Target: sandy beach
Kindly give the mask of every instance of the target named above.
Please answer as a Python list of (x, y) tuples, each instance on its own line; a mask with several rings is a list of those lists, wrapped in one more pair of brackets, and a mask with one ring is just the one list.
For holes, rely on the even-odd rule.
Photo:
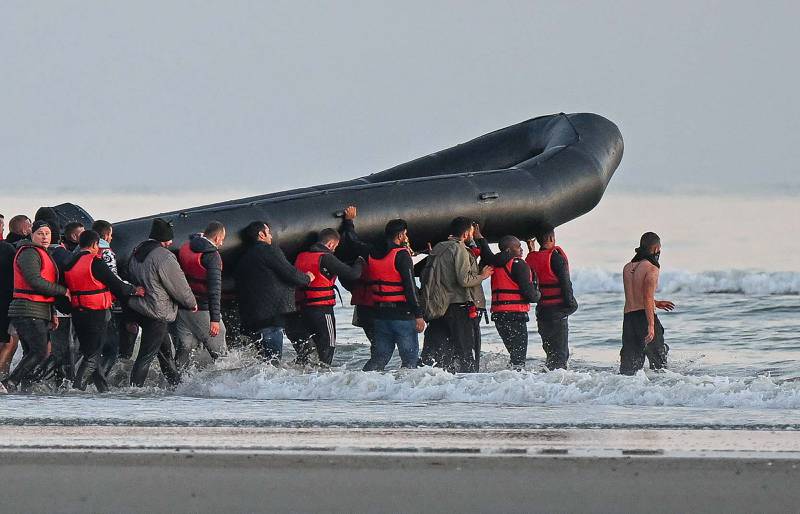
[(164, 427), (38, 427), (0, 427), (4, 511), (14, 512), (256, 512), (260, 511), (373, 512), (561, 512), (690, 512), (795, 512), (800, 496), (796, 486), (800, 463), (800, 434), (792, 432), (648, 430), (570, 430), (324, 429)]

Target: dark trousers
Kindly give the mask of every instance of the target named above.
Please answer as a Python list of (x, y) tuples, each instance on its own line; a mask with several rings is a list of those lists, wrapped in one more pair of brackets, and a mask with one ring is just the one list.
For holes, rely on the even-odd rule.
[(461, 372), (468, 373), (477, 371), (475, 356), (476, 345), (475, 336), (475, 320), (469, 317), (469, 307), (461, 304), (451, 304), (443, 317), (430, 321), (424, 335), (423, 349), (420, 360), (425, 365), (441, 367), (452, 372)]
[(538, 331), (542, 339), (542, 344), (546, 357), (546, 367), (550, 370), (561, 368), (566, 369), (569, 357), (568, 334), (568, 318), (554, 320), (537, 316)]
[(332, 307), (304, 307), (298, 315), (287, 317), (287, 336), (292, 342), (297, 352), (297, 363), (306, 364), (311, 353), (316, 350), (320, 362), (330, 365), (334, 355), (336, 339), (336, 333), (335, 318)]
[(482, 344), (481, 323), (484, 317), (486, 311), (481, 309), (482, 310), (478, 310), (478, 314), (476, 318), (472, 319), (474, 327), (474, 348), (475, 368), (476, 372), (480, 370), (481, 344)]
[(142, 387), (147, 377), (150, 365), (157, 356), (162, 372), (170, 384), (177, 385), (180, 381), (180, 376), (175, 363), (172, 352), (172, 345), (168, 331), (169, 324), (165, 321), (157, 320), (139, 315), (137, 321), (141, 328), (142, 333), (139, 352), (133, 366), (131, 374), (131, 386)]
[(56, 330), (50, 332), (51, 352), (46, 363), (43, 364), (40, 372), (42, 379), (47, 379), (55, 377), (59, 382), (64, 379), (72, 381), (75, 376), (75, 367), (79, 357), (78, 343), (74, 334), (72, 321), (71, 317), (59, 317), (59, 324)]
[(527, 325), (529, 318), (526, 313), (515, 312), (517, 313), (494, 313), (492, 317), (498, 332), (510, 356), (510, 363), (513, 368), (522, 368), (525, 364), (529, 339), (528, 334)]
[(83, 358), (78, 368), (73, 385), (76, 389), (84, 390), (89, 382), (94, 384), (98, 392), (104, 392), (108, 390), (105, 373), (102, 367), (102, 359), (103, 343), (111, 315), (108, 310), (83, 310), (73, 312), (72, 318), (75, 330), (80, 346), (80, 352)]
[(126, 326), (126, 320), (124, 315), (120, 312), (112, 312), (109, 321), (106, 326), (106, 330), (102, 340), (101, 361), (101, 366), (104, 373), (107, 376), (117, 361), (121, 354), (121, 348), (130, 346), (128, 353), (123, 355), (126, 358), (131, 358), (133, 347), (135, 343), (136, 335), (128, 333)]
[(16, 387), (23, 382), (31, 380), (37, 367), (44, 363), (48, 355), (49, 321), (36, 318), (12, 318), (12, 322), (18, 334), (23, 350), (23, 357), (6, 380), (6, 383)]
[(138, 334), (128, 332), (127, 327), (127, 322), (136, 320), (136, 315), (130, 312), (126, 313), (120, 312), (113, 314), (117, 331), (117, 358), (128, 359), (132, 358), (135, 345)]
[(664, 330), (657, 315), (655, 315), (654, 326), (654, 339), (646, 345), (645, 340), (648, 325), (645, 310), (624, 313), (622, 341), (622, 348), (620, 354), (620, 374), (627, 375), (633, 375), (643, 368), (645, 357), (648, 359), (650, 368), (655, 370), (667, 368), (667, 356), (669, 348), (664, 339)]
[(360, 305), (356, 305), (354, 308), (354, 312), (352, 321), (352, 325), (362, 328), (370, 344), (370, 358), (376, 357), (375, 337), (374, 314), (374, 307)]

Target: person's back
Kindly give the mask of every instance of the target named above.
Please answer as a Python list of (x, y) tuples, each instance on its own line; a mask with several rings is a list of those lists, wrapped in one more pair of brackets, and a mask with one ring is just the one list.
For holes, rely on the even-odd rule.
[(435, 245), (428, 257), (423, 274), (423, 295), (425, 299), (426, 317), (431, 320), (443, 316), (448, 306), (454, 304), (474, 303), (477, 298), (482, 305), (486, 303), (481, 291), (479, 296), (476, 290), (489, 275), (481, 276), (476, 261), (462, 241), (455, 239), (449, 239)]
[(128, 261), (129, 275), (133, 284), (144, 288), (146, 294), (142, 297), (131, 297), (128, 306), (137, 313), (136, 320), (142, 329), (140, 349), (131, 372), (131, 385), (139, 387), (143, 386), (151, 363), (157, 355), (162, 372), (170, 383), (174, 385), (180, 382), (180, 375), (174, 361), (172, 344), (168, 334), (168, 325), (176, 319), (178, 306), (193, 311), (197, 310), (197, 304), (194, 296), (174, 254), (166, 248), (172, 243), (173, 233), (171, 224), (161, 218), (154, 218), (149, 238), (137, 246)]
[(675, 308), (673, 302), (656, 300), (655, 297), (660, 271), (659, 259), (661, 250), (660, 238), (655, 233), (649, 232), (642, 235), (639, 246), (633, 259), (624, 266), (622, 274), (625, 297), (622, 340), (622, 348), (620, 352), (620, 374), (631, 375), (642, 369), (646, 356), (652, 369), (661, 369), (666, 367), (669, 348), (664, 341), (664, 330), (655, 312), (656, 308), (670, 311)]
[(211, 221), (202, 233), (194, 234), (181, 246), (178, 255), (179, 264), (187, 278), (198, 305), (198, 312), (190, 312), (184, 309), (179, 309), (176, 321), (172, 328), (176, 351), (175, 361), (180, 368), (185, 368), (189, 364), (192, 353), (203, 346), (214, 360), (226, 352), (226, 328), (221, 318), (221, 303), (223, 262), (219, 250), (224, 243), (226, 232), (224, 225), (216, 221)]
[(536, 236), (541, 248), (537, 251), (529, 242), (529, 252), (525, 260), (538, 278), (541, 298), (536, 307), (537, 329), (542, 339), (542, 345), (546, 355), (546, 367), (550, 370), (567, 367), (569, 356), (569, 328), (568, 317), (576, 311), (578, 306), (573, 293), (567, 256), (563, 249), (556, 245), (554, 230), (548, 230)]
[(271, 362), (279, 362), (282, 356), (285, 315), (295, 311), (295, 287), (307, 286), (315, 278), (313, 273), (303, 273), (288, 261), (282, 250), (273, 242), (271, 229), (268, 223), (261, 221), (253, 221), (241, 232), (242, 240), (247, 246), (245, 251), (238, 261), (235, 274), (235, 284), (241, 322), (244, 330), (250, 333), (263, 358)]
[(424, 364), (437, 365), (459, 372), (477, 372), (475, 323), (476, 309), (476, 299), (482, 306), (485, 302), (482, 291), (479, 296), (474, 288), (479, 287), (483, 281), (492, 275), (493, 269), (487, 266), (483, 272), (479, 271), (475, 257), (466, 247), (465, 242), (473, 240), (474, 228), (472, 220), (460, 217), (453, 220), (450, 229), (451, 237), (446, 241), (437, 244), (431, 251), (422, 274), (423, 290), (426, 317), (429, 321), (425, 336), (421, 359)]
[(160, 321), (171, 322), (175, 320), (179, 306), (192, 310), (196, 305), (195, 298), (181, 270), (173, 253), (162, 246), (158, 241), (148, 240), (139, 245), (135, 250), (128, 264), (130, 277), (134, 284), (143, 287), (146, 292), (145, 297), (135, 297), (130, 299), (129, 304), (130, 308), (141, 314)]
[(273, 263), (283, 261), (294, 270), (296, 268), (286, 259), (281, 250), (263, 242), (258, 242), (250, 245), (238, 261), (235, 276), (235, 284), (243, 327), (247, 330), (254, 331), (274, 323), (284, 314), (295, 312), (295, 289), (296, 285), (284, 280), (273, 267)]
[(645, 303), (644, 299), (647, 281), (654, 281), (657, 285), (660, 270), (648, 261), (628, 262), (624, 267), (622, 274), (625, 297), (624, 313), (645, 309)]

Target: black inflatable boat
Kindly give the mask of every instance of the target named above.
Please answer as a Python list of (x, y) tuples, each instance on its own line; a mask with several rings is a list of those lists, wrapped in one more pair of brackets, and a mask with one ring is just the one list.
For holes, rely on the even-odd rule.
[[(229, 230), (223, 254), (227, 276), (234, 269), (240, 241), (238, 231), (253, 220), (266, 220), (271, 224), (277, 240), (290, 259), (324, 227), (338, 227), (343, 208), (351, 203), (359, 207), (357, 229), (364, 240), (380, 241), (386, 221), (393, 218), (406, 218), (413, 246), (420, 249), (433, 242), (446, 238), (448, 224), (455, 216), (468, 216), (480, 222), (484, 235), (494, 241), (507, 234), (527, 237), (544, 228), (556, 227), (589, 211), (599, 202), (623, 155), (623, 140), (615, 124), (599, 115), (586, 113), (561, 114), (535, 118), (485, 135), (468, 142), (362, 178), (173, 211), (115, 223), (112, 246), (123, 264), (136, 245), (148, 236), (151, 220), (156, 215), (173, 222), (177, 247), (191, 233), (201, 231), (211, 219), (223, 222)], [(92, 221), (90, 215), (74, 204), (64, 204), (51, 208), (62, 224), (72, 220)]]

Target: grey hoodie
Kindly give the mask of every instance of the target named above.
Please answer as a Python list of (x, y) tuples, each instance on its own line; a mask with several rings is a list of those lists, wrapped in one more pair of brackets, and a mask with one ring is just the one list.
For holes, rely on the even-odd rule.
[(464, 243), (455, 239), (450, 239), (439, 243), (432, 250), (421, 275), (422, 289), (421, 294), (425, 308), (425, 317), (429, 320), (437, 319), (443, 316), (449, 305), (456, 304), (473, 303), (477, 308), (485, 308), (485, 296), (481, 285), (483, 281), (477, 264), (477, 260), (466, 247)]
[(178, 306), (193, 311), (197, 306), (195, 298), (174, 254), (155, 240), (146, 240), (137, 247), (128, 263), (130, 280), (136, 285), (142, 286), (145, 290), (145, 297), (131, 297), (128, 304), (131, 309), (147, 317), (167, 322), (172, 322), (176, 319)]

